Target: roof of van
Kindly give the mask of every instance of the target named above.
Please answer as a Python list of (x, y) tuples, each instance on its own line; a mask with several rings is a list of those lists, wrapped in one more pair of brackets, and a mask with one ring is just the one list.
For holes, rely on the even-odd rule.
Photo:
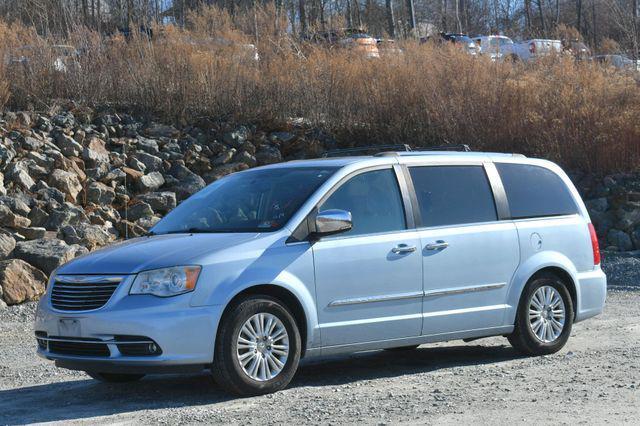
[(298, 160), (294, 160), (286, 162), (273, 164), (265, 167), (273, 168), (288, 167), (342, 167), (351, 164), (363, 162), (371, 163), (386, 164), (395, 163), (397, 159), (401, 157), (421, 158), (432, 158), (458, 160), (484, 159), (488, 160), (510, 158), (526, 158), (523, 154), (481, 152), (437, 151), (404, 151), (402, 152), (383, 152), (372, 155), (333, 157)]

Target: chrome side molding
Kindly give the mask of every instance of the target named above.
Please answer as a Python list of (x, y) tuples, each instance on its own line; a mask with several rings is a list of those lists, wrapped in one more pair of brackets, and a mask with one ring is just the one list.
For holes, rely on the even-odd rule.
[(332, 307), (359, 304), (384, 302), (391, 301), (417, 298), (428, 297), (433, 297), (451, 295), (469, 293), (498, 289), (504, 287), (507, 283), (493, 283), (476, 286), (471, 286), (429, 291), (404, 293), (366, 297), (341, 299), (332, 301), (328, 305), (328, 307)]
[(460, 294), (484, 291), (502, 288), (507, 284), (505, 283), (493, 283), (491, 284), (487, 284), (476, 286), (472, 286), (453, 288), (448, 289), (436, 290), (425, 291), (424, 294), (425, 297), (434, 297), (439, 296)]
[(329, 303), (329, 307), (341, 306), (359, 304), (370, 303), (383, 302), (397, 300), (410, 299), (415, 298), (419, 298), (423, 297), (423, 292), (419, 291), (420, 292), (402, 293), (367, 297), (355, 298), (342, 299), (333, 301)]

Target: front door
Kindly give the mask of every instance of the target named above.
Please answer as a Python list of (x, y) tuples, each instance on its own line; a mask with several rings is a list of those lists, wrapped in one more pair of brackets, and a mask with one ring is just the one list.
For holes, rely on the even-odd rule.
[(313, 244), (316, 281), (316, 300), (323, 347), (419, 336), (422, 324), (422, 258), (420, 250), (420, 241), (415, 230), (407, 229), (405, 211), (395, 171), (391, 167), (362, 172), (345, 180), (319, 207), (319, 211), (338, 208), (352, 213), (353, 227), (350, 231), (322, 239)]
[(509, 284), (519, 262), (519, 245), (517, 231), (512, 221), (499, 220), (491, 186), (482, 164), (474, 165), (440, 166), (414, 166), (409, 169), (418, 202), (421, 222), (418, 232), (420, 237), (424, 271), (423, 334), (428, 335), (484, 329), (502, 326)]

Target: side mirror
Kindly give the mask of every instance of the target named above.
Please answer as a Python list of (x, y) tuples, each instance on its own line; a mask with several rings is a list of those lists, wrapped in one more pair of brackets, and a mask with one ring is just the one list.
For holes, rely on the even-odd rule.
[(337, 209), (330, 209), (318, 213), (315, 219), (316, 235), (319, 236), (325, 236), (344, 232), (352, 229), (352, 217), (351, 212)]

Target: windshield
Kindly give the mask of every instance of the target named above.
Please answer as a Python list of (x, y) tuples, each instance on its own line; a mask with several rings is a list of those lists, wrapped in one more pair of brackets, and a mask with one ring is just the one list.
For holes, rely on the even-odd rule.
[(247, 171), (230, 175), (215, 182), (186, 200), (159, 222), (151, 231), (153, 235), (171, 233), (194, 232), (269, 232), (281, 229), (313, 192), (331, 176), (338, 169), (333, 167), (290, 167)]

